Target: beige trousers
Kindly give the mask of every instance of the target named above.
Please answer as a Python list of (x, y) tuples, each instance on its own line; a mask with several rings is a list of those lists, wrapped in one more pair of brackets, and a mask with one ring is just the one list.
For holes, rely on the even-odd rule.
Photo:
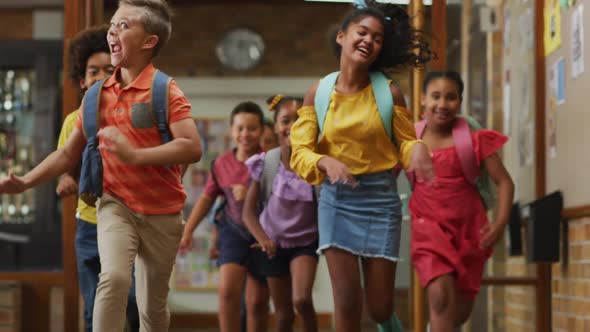
[(126, 305), (132, 279), (132, 268), (135, 259), (135, 279), (136, 295), (141, 323), (141, 332), (163, 332), (168, 331), (170, 316), (167, 306), (167, 299), (169, 288), (169, 281), (183, 229), (181, 214), (159, 215), (144, 215), (133, 212), (117, 199), (105, 193), (99, 203), (97, 232), (101, 269), (93, 313), (93, 332), (124, 332)]

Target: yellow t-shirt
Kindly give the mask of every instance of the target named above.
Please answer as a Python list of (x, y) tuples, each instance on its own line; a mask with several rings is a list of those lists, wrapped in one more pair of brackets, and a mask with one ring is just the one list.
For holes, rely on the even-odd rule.
[[(65, 143), (72, 132), (76, 126), (79, 110), (76, 110), (68, 115), (65, 119), (62, 126), (58, 141), (58, 148), (61, 148)], [(79, 219), (89, 223), (95, 224), (97, 223), (96, 210), (95, 208), (87, 205), (82, 200), (78, 200), (77, 211), (76, 217)]]
[(408, 167), (412, 145), (417, 142), (414, 126), (411, 120), (411, 115), (404, 107), (394, 106), (393, 125), (393, 131), (396, 143), (399, 147), (399, 152), (385, 131), (373, 93), (371, 83), (366, 88), (356, 93), (344, 94), (334, 91), (331, 96), (331, 101), (325, 120), (322, 135), (318, 143), (318, 127), (316, 114), (314, 106), (305, 106), (298, 110), (299, 117), (289, 132), (292, 147), (291, 166), (294, 172), (311, 184), (322, 184), (325, 174), (318, 168), (317, 163), (323, 156), (330, 156), (344, 163), (354, 175), (373, 173), (392, 169), (401, 161), (404, 168)]

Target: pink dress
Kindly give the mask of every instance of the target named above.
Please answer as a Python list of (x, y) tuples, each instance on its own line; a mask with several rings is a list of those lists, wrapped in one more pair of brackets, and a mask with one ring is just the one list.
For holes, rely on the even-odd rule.
[[(412, 220), (411, 235), (411, 259), (419, 275), (421, 284), (425, 288), (434, 278), (450, 273), (455, 276), (457, 289), (467, 297), (473, 298), (479, 290), (484, 266), (491, 253), (491, 249), (481, 249), (479, 245), (481, 235), (480, 231), (488, 222), (487, 215), (477, 188), (464, 177), (455, 146), (432, 151), (432, 156), (435, 174), (435, 178), (432, 184), (416, 183), (409, 205)], [(507, 142), (507, 137), (491, 130), (480, 130), (472, 134), (477, 162), (480, 166), (483, 160), (496, 152)]]

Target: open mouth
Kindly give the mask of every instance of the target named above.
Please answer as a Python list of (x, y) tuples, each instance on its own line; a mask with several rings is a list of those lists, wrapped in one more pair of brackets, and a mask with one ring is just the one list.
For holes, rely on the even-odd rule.
[(114, 54), (120, 53), (121, 51), (121, 45), (115, 42), (110, 42), (109, 44), (111, 49), (111, 53)]
[(369, 57), (370, 53), (369, 49), (367, 47), (363, 46), (359, 46), (358, 48), (357, 46), (357, 51), (359, 51), (363, 56), (368, 57)]

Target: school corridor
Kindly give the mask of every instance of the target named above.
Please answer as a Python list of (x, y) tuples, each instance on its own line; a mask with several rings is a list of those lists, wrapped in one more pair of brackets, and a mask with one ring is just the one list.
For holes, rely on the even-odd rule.
[[(290, 150), (292, 141), (306, 135), (277, 128), (280, 96), (294, 96), (292, 113), (321, 105), (308, 94), (305, 106), (301, 106), (311, 87), (328, 74), (369, 57), (374, 47), (357, 40), (368, 28), (353, 19), (358, 35), (346, 35), (342, 20), (361, 4), (367, 6), (384, 3), (400, 5), (411, 28), (406, 39), (419, 41), (404, 55), (405, 63), (383, 73), (396, 88), (394, 112), (404, 112), (409, 127), (435, 113), (443, 123), (448, 116), (468, 116), (482, 127), (468, 131), (491, 130), (508, 139), (488, 154), (499, 156), (491, 173), (478, 145), (469, 151), (477, 177), (464, 176), (476, 193), (483, 175), (509, 174), (515, 188), (512, 201), (495, 209), (482, 208), (482, 219), (495, 220), (502, 208), (508, 218), (488, 256), (464, 263), (468, 269), (485, 259), (479, 292), (474, 291), (474, 307), (461, 332), (590, 332), (590, 129), (590, 76), (585, 73), (585, 50), (590, 50), (589, 2), (581, 0), (206, 0), (166, 0), (173, 10), (171, 39), (153, 60), (154, 66), (170, 76), (186, 98), (202, 147), (201, 161), (188, 165), (181, 181), (187, 196), (181, 214), (186, 221), (201, 197), (214, 193), (210, 211), (190, 236), (191, 247), (177, 254), (169, 284), (170, 332), (219, 332), (220, 275), (216, 257), (218, 206), (241, 216), (242, 204), (226, 203), (217, 196), (247, 197), (247, 187), (223, 187), (209, 174), (219, 157), (243, 144), (234, 134), (232, 109), (249, 100), (262, 110), (269, 140)], [(118, 9), (119, 0), (0, 0), (0, 180), (29, 172), (56, 149), (65, 118), (81, 106), (84, 80), (73, 80), (69, 47), (79, 32), (94, 26), (108, 25)], [(0, 332), (86, 332), (76, 241), (81, 224), (76, 194), (60, 197), (56, 193), (60, 178), (56, 178), (19, 194), (0, 193)], [(359, 93), (341, 93), (335, 77), (332, 89), (327, 91), (326, 131), (319, 124), (307, 158), (323, 148), (355, 163), (369, 155), (403, 163), (402, 152), (391, 159), (367, 124), (375, 120), (381, 132), (382, 115), (333, 115), (338, 107), (364, 100)], [(412, 224), (409, 206), (412, 188), (404, 173), (392, 182), (401, 200), (402, 219), (394, 286), (386, 284), (383, 293), (394, 297), (394, 310), (405, 331), (425, 332), (430, 319), (428, 296), (412, 263)], [(311, 294), (320, 332), (336, 331), (334, 290), (325, 256), (319, 257)], [(451, 111), (428, 108), (434, 97), (423, 84), (429, 72), (456, 72), (462, 85)], [(431, 162), (457, 144), (454, 127), (446, 142), (436, 141), (431, 131), (422, 137), (424, 143), (440, 142), (424, 151)], [(129, 114), (145, 116), (129, 120), (135, 129), (152, 128), (152, 105), (138, 102), (128, 107)], [(332, 148), (330, 139), (320, 140), (354, 117), (364, 126), (350, 126), (346, 149)], [(425, 237), (434, 244), (430, 253), (443, 255), (444, 248), (435, 244), (453, 236), (443, 227)], [(450, 194), (438, 207), (455, 206), (458, 214), (473, 208), (471, 202)], [(365, 306), (361, 315), (362, 332), (378, 331)], [(449, 150), (459, 172), (467, 173), (462, 152)], [(220, 183), (240, 174), (234, 163), (220, 177)], [(147, 185), (127, 191), (137, 195), (160, 189)], [(269, 330), (276, 330), (277, 315), (270, 303)], [(479, 273), (474, 284), (452, 284), (458, 290), (479, 288)], [(441, 268), (440, 274), (458, 278), (461, 269)], [(463, 233), (462, 244), (476, 248), (478, 241)], [(317, 159), (310, 167), (323, 177), (327, 172)], [(379, 92), (362, 89), (374, 101), (379, 112)], [(318, 203), (317, 193), (306, 195), (296, 196), (304, 201)], [(381, 20), (404, 25), (383, 11)], [(393, 133), (386, 145), (401, 150)], [(355, 150), (357, 143), (373, 139), (374, 144)], [(346, 272), (365, 280), (363, 272), (349, 268)], [(110, 29), (120, 33), (126, 26), (118, 21)], [(431, 80), (453, 81), (442, 74)], [(118, 105), (111, 110), (115, 117), (122, 112)], [(366, 162), (366, 169), (375, 169), (377, 163)], [(414, 68), (409, 59), (426, 64)], [(82, 77), (94, 69), (81, 68)], [(392, 129), (401, 123), (394, 116)], [(264, 208), (269, 201), (254, 202)], [(294, 330), (301, 330), (300, 316)], [(384, 38), (378, 32), (370, 40)], [(418, 206), (427, 212), (437, 208)], [(90, 264), (100, 265), (98, 257)], [(77, 168), (69, 175), (78, 176)]]

